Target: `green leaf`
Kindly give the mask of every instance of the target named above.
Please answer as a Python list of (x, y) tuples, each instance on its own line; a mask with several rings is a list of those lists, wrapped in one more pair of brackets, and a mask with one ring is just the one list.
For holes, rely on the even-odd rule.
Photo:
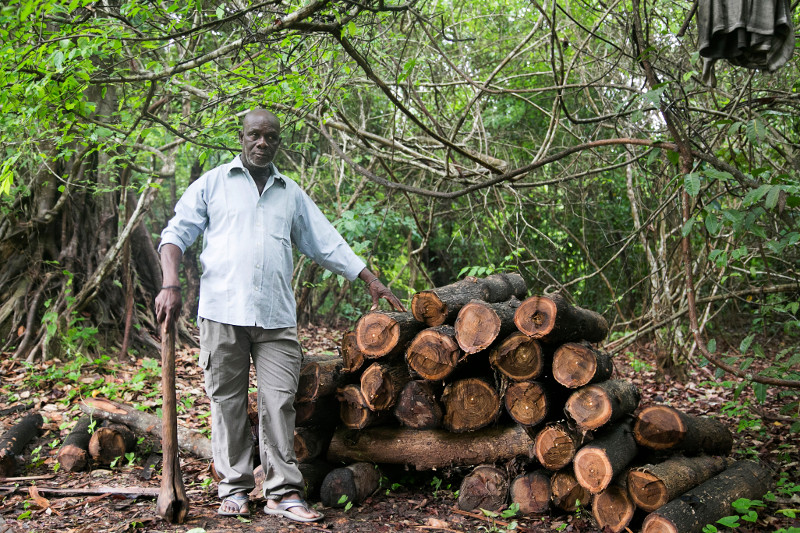
[(758, 402), (762, 404), (766, 401), (767, 385), (762, 383), (758, 383), (754, 382), (752, 385), (755, 396)]
[(695, 197), (699, 194), (701, 184), (700, 177), (699, 173), (691, 173), (684, 176), (684, 187), (686, 191), (690, 196)]
[(738, 515), (730, 515), (732, 516), (727, 516), (720, 519), (716, 522), (724, 526), (733, 528), (734, 527), (739, 527), (740, 525), (738, 521), (739, 517)]
[(740, 353), (744, 354), (747, 352), (755, 337), (755, 334), (751, 334), (743, 339), (740, 344), (739, 349)]
[(766, 197), (765, 204), (765, 209), (771, 209), (775, 208), (779, 199), (782, 190), (781, 186), (776, 185), (771, 187)]
[(689, 235), (690, 234), (695, 221), (693, 217), (686, 221), (682, 228), (682, 236), (685, 237)]
[(716, 340), (712, 338), (711, 340), (710, 338), (707, 344), (707, 348), (710, 353), (714, 353), (716, 350)]

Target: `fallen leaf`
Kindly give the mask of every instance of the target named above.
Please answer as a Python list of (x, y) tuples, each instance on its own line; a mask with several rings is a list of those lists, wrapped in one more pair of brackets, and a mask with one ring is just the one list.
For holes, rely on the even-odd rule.
[(50, 502), (45, 498), (41, 496), (38, 490), (35, 486), (29, 486), (29, 494), (34, 504), (38, 507), (42, 509), (46, 509), (50, 507)]
[(446, 529), (450, 529), (450, 525), (448, 522), (432, 517), (430, 517), (425, 520), (425, 525), (432, 527)]

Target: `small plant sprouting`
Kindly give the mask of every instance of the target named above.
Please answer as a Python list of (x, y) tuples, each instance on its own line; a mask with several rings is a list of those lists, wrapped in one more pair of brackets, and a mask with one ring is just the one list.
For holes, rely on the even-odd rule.
[(348, 501), (348, 496), (343, 494), (339, 499), (337, 503), (340, 504), (338, 505), (344, 504), (344, 511), (347, 512), (352, 508), (353, 504), (351, 501)]

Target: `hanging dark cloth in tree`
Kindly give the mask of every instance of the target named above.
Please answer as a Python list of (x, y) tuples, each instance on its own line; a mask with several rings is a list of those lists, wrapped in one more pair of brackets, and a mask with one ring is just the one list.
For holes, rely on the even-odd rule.
[(725, 59), (735, 65), (753, 69), (763, 69), (771, 72), (776, 70), (788, 61), (794, 51), (795, 39), (791, 18), (791, 11), (789, 0), (699, 0), (697, 15), (699, 53), (705, 59), (703, 77), (704, 82), (715, 85), (713, 65), (716, 60)]

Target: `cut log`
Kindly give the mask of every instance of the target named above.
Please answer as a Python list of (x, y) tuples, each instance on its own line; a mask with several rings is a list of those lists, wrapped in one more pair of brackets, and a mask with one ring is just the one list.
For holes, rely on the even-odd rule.
[(82, 470), (88, 465), (89, 455), (88, 448), (91, 435), (89, 432), (89, 427), (91, 423), (91, 418), (86, 415), (82, 415), (78, 420), (64, 441), (59, 451), (57, 458), (60, 468), (68, 472), (74, 472)]
[(614, 369), (612, 360), (609, 354), (596, 349), (586, 343), (566, 343), (558, 347), (553, 355), (552, 374), (556, 381), (569, 388), (578, 388), (593, 383), (605, 381), (611, 378)]
[(476, 430), (487, 426), (496, 421), (500, 413), (500, 400), (496, 389), (486, 381), (480, 378), (467, 378), (448, 384), (444, 389), (441, 400), (444, 410), (443, 427), (450, 431), (458, 433)]
[(511, 383), (507, 388), (504, 397), (504, 406), (514, 421), (526, 427), (532, 427), (563, 412), (564, 403), (566, 396), (564, 387), (552, 382), (520, 381)]
[(577, 510), (581, 506), (585, 507), (590, 497), (590, 493), (583, 487), (578, 482), (571, 467), (556, 471), (550, 479), (551, 483), (550, 487), (553, 505), (565, 511), (570, 512)]
[[(160, 418), (155, 415), (138, 410), (130, 406), (100, 398), (86, 398), (81, 402), (80, 407), (83, 412), (95, 418), (117, 422), (123, 424), (136, 431), (150, 434), (161, 439), (162, 423)], [(212, 459), (211, 440), (207, 438), (198, 432), (178, 426), (178, 444), (181, 449), (203, 459)]]
[(527, 380), (539, 378), (544, 370), (544, 358), (541, 346), (538, 341), (520, 332), (514, 332), (503, 340), (496, 348), (491, 351), (490, 360), (491, 364), (506, 376), (514, 380)]
[(313, 401), (320, 397), (327, 396), (335, 393), (337, 389), (353, 381), (352, 375), (342, 371), (343, 359), (335, 356), (328, 358), (314, 358), (302, 366), (300, 374), (297, 391), (295, 397), (295, 402), (299, 403)]
[(461, 357), (462, 353), (455, 338), (455, 329), (447, 324), (426, 329), (417, 334), (410, 344), (406, 353), (406, 359), (408, 366), (422, 378), (430, 380), (442, 380), (453, 372)]
[(681, 451), (689, 454), (728, 455), (732, 449), (733, 439), (730, 431), (723, 423), (715, 419), (690, 415), (664, 405), (647, 406), (638, 414), (634, 428), (634, 436), (640, 445), (655, 450)]
[(733, 462), (721, 456), (699, 456), (697, 457), (674, 457), (656, 465), (646, 465), (632, 470), (628, 473), (627, 480), (628, 491), (634, 504), (645, 511), (651, 512), (724, 470)]
[(492, 303), (508, 300), (513, 297), (520, 299), (525, 297), (527, 290), (524, 280), (519, 274), (513, 273), (491, 275), (482, 279), (469, 277), (449, 285), (416, 293), (412, 298), (411, 311), (417, 320), (431, 326), (436, 326), (453, 322), (461, 308), (472, 300), (481, 300)]
[(29, 414), (21, 419), (0, 437), (0, 476), (5, 477), (11, 477), (16, 473), (17, 465), (17, 456), (20, 455), (24, 448), (30, 441), (38, 436), (43, 424), (43, 420), (42, 415), (38, 414)]
[(545, 427), (536, 434), (534, 448), (535, 455), (542, 466), (549, 470), (560, 470), (568, 465), (573, 459), (577, 450), (585, 443), (586, 435), (572, 429), (565, 423), (555, 423)]
[(340, 468), (335, 469), (329, 472), (323, 481), (320, 491), (321, 500), (324, 505), (330, 507), (344, 507), (349, 503), (354, 505), (359, 504), (380, 488), (381, 473), (377, 466), (364, 462), (359, 462)]
[(463, 480), (460, 486), (457, 504), (459, 509), (466, 511), (471, 511), (475, 509), (483, 509), (496, 512), (503, 509), (508, 498), (509, 488), (509, 481), (505, 471), (491, 465), (479, 465), (469, 474)]
[(766, 469), (751, 461), (739, 461), (726, 470), (654, 511), (645, 518), (641, 533), (700, 533), (706, 524), (712, 524), (722, 517), (732, 514), (731, 503), (740, 498), (755, 500), (759, 499), (769, 490), (771, 483), (771, 475)]
[(533, 458), (533, 442), (522, 427), (515, 425), (510, 427), (494, 427), (467, 434), (457, 434), (442, 430), (419, 430), (396, 427), (377, 427), (359, 431), (337, 430), (329, 446), (327, 458), (330, 462), (366, 461), (371, 463), (408, 465), (423, 470), (460, 465), (475, 465), (480, 463), (510, 460), (518, 456)]
[(365, 361), (364, 355), (359, 349), (357, 344), (355, 331), (351, 330), (344, 334), (340, 344), (340, 349), (342, 360), (342, 370), (345, 372), (353, 373), (361, 369)]
[(617, 424), (601, 434), (597, 435), (592, 442), (582, 447), (576, 454), (573, 462), (575, 475), (578, 482), (592, 494), (596, 494), (607, 488), (613, 479), (622, 472), (637, 454), (637, 446), (631, 432), (631, 425), (627, 422)]
[(122, 424), (106, 421), (103, 426), (95, 430), (90, 438), (89, 445), (89, 453), (95, 462), (98, 464), (106, 466), (110, 464), (135, 448), (136, 438), (133, 432), (126, 426)]
[(574, 392), (568, 399), (565, 406), (565, 412), (584, 431), (597, 429), (607, 424), (614, 422), (631, 413), (637, 408), (640, 398), (638, 390), (633, 383), (626, 380), (617, 379), (586, 386)]
[(346, 428), (355, 429), (362, 429), (380, 422), (384, 420), (388, 412), (382, 411), (374, 411), (369, 408), (364, 398), (359, 385), (351, 384), (339, 389), (337, 397), (340, 403), (340, 418)]
[(518, 476), (511, 482), (509, 491), (511, 503), (516, 503), (519, 507), (519, 512), (524, 515), (539, 514), (547, 512), (550, 506), (552, 493), (550, 476), (542, 470), (526, 473)]
[(581, 341), (598, 342), (602, 341), (608, 333), (609, 327), (604, 317), (598, 313), (571, 305), (559, 293), (547, 296), (533, 296), (523, 301), (518, 308), (515, 314), (515, 322), (519, 330), (527, 335), (550, 344)]
[(369, 366), (361, 375), (360, 384), (363, 397), (368, 407), (375, 411), (390, 409), (396, 402), (398, 397), (405, 386), (411, 379), (408, 368), (404, 363), (394, 364), (376, 362)]
[(627, 490), (624, 481), (625, 477), (623, 473), (620, 479), (621, 483), (615, 482), (594, 497), (592, 503), (592, 513), (598, 525), (603, 532), (614, 533), (625, 532), (636, 514), (636, 507)]
[(366, 358), (379, 358), (402, 353), (406, 346), (425, 325), (414, 319), (410, 312), (380, 311), (374, 311), (362, 316), (357, 322), (355, 330), (357, 347), (363, 353)]
[(498, 338), (504, 338), (516, 329), (514, 322), (514, 314), (520, 303), (518, 299), (514, 298), (505, 302), (489, 303), (478, 300), (474, 300), (465, 305), (459, 312), (454, 325), (458, 344), (466, 354), (472, 354), (488, 348)]
[(300, 463), (306, 463), (311, 462), (320, 457), (324, 456), (333, 434), (334, 427), (297, 427), (294, 432), (294, 449), (297, 461)]
[(294, 405), (296, 414), (295, 425), (299, 427), (303, 426), (312, 427), (324, 427), (328, 426), (333, 427), (339, 422), (340, 405), (335, 394), (319, 398), (312, 402), (295, 403)]
[(413, 380), (408, 382), (402, 390), (394, 410), (395, 415), (402, 425), (414, 429), (434, 429), (440, 427), (443, 415), (443, 411), (437, 396), (434, 383), (422, 380)]

